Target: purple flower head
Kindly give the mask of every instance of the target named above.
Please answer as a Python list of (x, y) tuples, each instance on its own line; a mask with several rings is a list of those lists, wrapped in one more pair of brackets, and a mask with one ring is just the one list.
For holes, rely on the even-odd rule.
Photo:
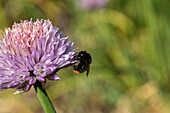
[(98, 9), (102, 8), (106, 6), (108, 2), (108, 0), (80, 0), (78, 4), (80, 7), (86, 10), (89, 10)]
[(55, 73), (58, 71), (63, 68), (70, 66), (76, 63), (78, 61), (73, 60), (74, 55), (77, 54), (72, 50), (76, 50), (72, 48), (74, 43), (69, 41), (67, 41), (68, 37), (63, 37), (63, 32), (59, 32), (58, 28), (53, 26), (49, 20), (37, 20), (38, 21), (34, 22), (32, 20), (28, 21), (27, 20), (23, 21), (20, 22), (22, 23), (14, 23), (11, 30), (10, 28), (5, 29), (5, 33), (3, 35), (0, 40), (0, 90), (3, 90), (9, 88), (13, 88), (20, 89), (23, 91), (28, 91), (30, 88), (37, 80), (41, 82), (45, 82), (46, 78), (50, 80), (57, 80), (61, 78)]

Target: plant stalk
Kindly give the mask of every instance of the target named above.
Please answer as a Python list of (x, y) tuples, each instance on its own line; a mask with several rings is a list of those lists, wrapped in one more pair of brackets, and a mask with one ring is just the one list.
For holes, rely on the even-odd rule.
[(35, 90), (39, 100), (45, 112), (46, 113), (56, 113), (56, 112), (47, 94), (45, 90), (42, 86), (41, 82), (37, 81), (36, 82), (34, 85)]

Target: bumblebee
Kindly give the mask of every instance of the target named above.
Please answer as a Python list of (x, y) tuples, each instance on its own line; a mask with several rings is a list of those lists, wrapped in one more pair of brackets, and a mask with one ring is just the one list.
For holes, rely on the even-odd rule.
[(74, 72), (80, 74), (78, 73), (82, 73), (86, 71), (87, 71), (86, 76), (88, 76), (90, 69), (90, 64), (92, 63), (92, 59), (90, 54), (85, 51), (80, 51), (76, 56), (75, 54), (74, 60), (77, 60), (78, 62), (78, 64), (76, 65), (71, 66), (73, 67)]

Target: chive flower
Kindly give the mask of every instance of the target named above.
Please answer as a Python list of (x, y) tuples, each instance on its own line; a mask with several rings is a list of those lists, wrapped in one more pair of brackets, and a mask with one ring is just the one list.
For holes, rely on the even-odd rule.
[(87, 10), (91, 10), (104, 8), (108, 3), (108, 0), (82, 0), (78, 1), (78, 6), (79, 4), (80, 8)]
[(37, 19), (34, 23), (31, 18), (31, 20), (30, 21), (26, 20), (20, 22), (22, 23), (14, 23), (11, 30), (10, 28), (6, 28), (4, 33), (2, 37), (0, 37), (0, 90), (4, 90), (10, 88), (16, 88), (17, 90), (28, 91), (31, 87), (33, 85), (37, 82), (36, 81), (40, 82), (44, 82), (47, 80), (45, 79), (54, 80), (58, 80), (61, 78), (55, 73), (58, 71), (63, 68), (70, 66), (76, 63), (78, 61), (73, 60), (74, 56), (76, 53), (72, 47), (73, 47), (74, 43), (70, 41), (66, 40), (69, 38), (67, 36), (63, 36), (64, 32), (59, 32), (59, 28), (53, 26), (49, 20), (41, 20)]

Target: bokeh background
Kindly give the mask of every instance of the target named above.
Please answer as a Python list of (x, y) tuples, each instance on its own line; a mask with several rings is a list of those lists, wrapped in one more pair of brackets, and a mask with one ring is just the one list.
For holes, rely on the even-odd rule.
[[(37, 19), (49, 19), (52, 21), (53, 25), (59, 27), (62, 32), (64, 30), (66, 35), (68, 35), (70, 40), (75, 42), (75, 47), (79, 47), (79, 50), (86, 50), (91, 54), (93, 61), (91, 65), (89, 77), (86, 77), (86, 73), (80, 74), (74, 73), (71, 67), (62, 70), (57, 73), (61, 76), (61, 80), (57, 81), (48, 81), (46, 87), (47, 92), (53, 103), (57, 112), (60, 113), (170, 113), (170, 32), (170, 14), (169, 10), (170, 2), (167, 0), (0, 0), (0, 29), (4, 30), (5, 27), (11, 27), (14, 22), (20, 22), (20, 20), (30, 20), (31, 18), (35, 21)], [(13, 95), (14, 89), (10, 89), (0, 92), (0, 113), (42, 113), (44, 112), (37, 97), (33, 86), (29, 92), (17, 95)]]

